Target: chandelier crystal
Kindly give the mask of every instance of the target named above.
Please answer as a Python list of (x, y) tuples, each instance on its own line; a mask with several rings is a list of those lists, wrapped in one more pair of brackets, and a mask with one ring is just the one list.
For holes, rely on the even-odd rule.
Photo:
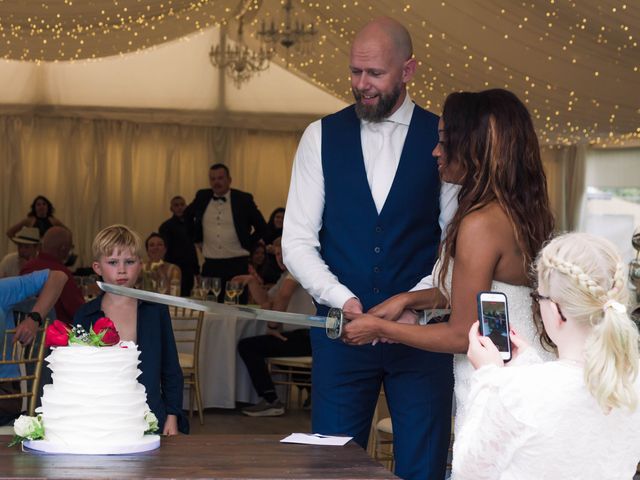
[(301, 52), (307, 52), (311, 39), (318, 33), (314, 25), (310, 24), (306, 25), (298, 20), (292, 21), (293, 11), (292, 0), (286, 0), (283, 6), (285, 12), (284, 19), (278, 28), (273, 20), (271, 20), (269, 27), (263, 19), (260, 30), (256, 33), (272, 50), (279, 44), (288, 50), (292, 47)]
[(227, 45), (225, 36), (221, 33), (221, 39), (220, 44), (211, 47), (209, 54), (210, 60), (213, 66), (225, 71), (227, 76), (231, 79), (236, 87), (240, 88), (242, 84), (249, 81), (254, 74), (264, 71), (269, 68), (272, 52), (262, 46), (258, 52), (252, 50), (244, 43), (243, 36), (243, 20), (241, 16), (238, 20), (239, 24), (237, 41), (234, 46)]

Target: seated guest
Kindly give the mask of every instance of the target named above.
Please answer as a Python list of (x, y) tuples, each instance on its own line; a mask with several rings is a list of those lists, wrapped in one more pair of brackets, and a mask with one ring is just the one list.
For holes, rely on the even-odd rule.
[(0, 278), (18, 276), (24, 264), (37, 256), (40, 240), (40, 236), (36, 227), (23, 227), (10, 239), (17, 245), (17, 252), (8, 253), (0, 262)]
[[(24, 344), (29, 344), (34, 340), (39, 326), (58, 298), (68, 280), (67, 276), (62, 272), (46, 270), (42, 270), (23, 276), (0, 279), (0, 339), (4, 339), (5, 330), (15, 328), (13, 316), (11, 312), (13, 306), (31, 297), (38, 295), (36, 302), (31, 310), (17, 327), (13, 342), (19, 341)], [(5, 425), (12, 422), (20, 413), (22, 404), (22, 398), (15, 400), (0, 400), (0, 425)], [(17, 365), (0, 365), (0, 379), (16, 378), (20, 373)], [(9, 394), (19, 392), (21, 386), (16, 382), (0, 380), (0, 394)]]
[(72, 249), (73, 244), (71, 232), (65, 227), (58, 226), (54, 226), (47, 230), (42, 240), (42, 245), (38, 256), (25, 264), (20, 273), (25, 274), (39, 270), (48, 269), (63, 272), (71, 280), (66, 283), (61, 295), (55, 305), (56, 314), (58, 319), (67, 323), (71, 323), (74, 315), (77, 310), (84, 302), (83, 294), (73, 279), (73, 273), (64, 265)]
[[(104, 293), (81, 307), (75, 315), (74, 324), (81, 324), (87, 332), (100, 317), (109, 317), (115, 325), (121, 340), (136, 342), (140, 351), (140, 369), (142, 373), (138, 379), (146, 389), (148, 406), (158, 419), (159, 428), (163, 435), (175, 435), (179, 432), (188, 433), (189, 425), (182, 409), (183, 385), (183, 377), (179, 362), (168, 306), (138, 300), (128, 297)], [(143, 245), (139, 235), (124, 225), (114, 225), (101, 230), (93, 240), (92, 251), (94, 260), (92, 266), (96, 274), (100, 275), (105, 283), (134, 287), (142, 268), (141, 261)]]
[(178, 266), (181, 271), (181, 296), (189, 296), (192, 290), (194, 283), (194, 277), (199, 274), (199, 268), (198, 259), (195, 246), (192, 239), (192, 226), (187, 220), (184, 215), (186, 204), (185, 199), (180, 196), (175, 196), (170, 203), (170, 209), (173, 214), (171, 218), (165, 221), (159, 228), (159, 233), (165, 241), (166, 245), (166, 251), (165, 260)]
[[(263, 398), (258, 404), (241, 410), (247, 416), (278, 416), (284, 414), (285, 408), (277, 395), (266, 365), (266, 358), (280, 356), (311, 356), (311, 348), (308, 328), (288, 330), (281, 324), (269, 322), (266, 335), (244, 338), (238, 344), (238, 352), (246, 365), (256, 392)], [(259, 302), (262, 308), (280, 311), (315, 314), (315, 308), (310, 297), (300, 285), (286, 269), (282, 261), (282, 253), (279, 238), (274, 243), (276, 257), (282, 273), (277, 283), (266, 293), (261, 284), (253, 275), (236, 276), (233, 280), (245, 283), (248, 287), (252, 296)]]
[[(248, 271), (250, 275), (254, 276), (257, 281), (265, 290), (275, 283), (275, 280), (269, 285), (265, 284), (263, 277), (263, 272), (266, 260), (266, 251), (264, 243), (258, 243), (252, 250), (249, 257)], [(249, 289), (247, 304), (256, 304), (261, 303), (255, 299)]]
[(53, 225), (61, 226), (65, 225), (53, 215), (55, 210), (52, 204), (46, 197), (39, 195), (33, 201), (29, 212), (26, 217), (8, 229), (6, 233), (9, 238), (11, 238), (23, 227), (33, 227), (37, 228), (41, 238), (44, 234)]
[(557, 347), (558, 360), (542, 363), (535, 353), (517, 334), (511, 334), (515, 360), (506, 369), (495, 346), (488, 337), (479, 337), (477, 321), (470, 330), (468, 356), (475, 369), (464, 422), (456, 434), (453, 455), (453, 475), (456, 480), (475, 479), (575, 479), (588, 480), (633, 478), (640, 458), (640, 411), (638, 404), (640, 395), (638, 330), (625, 311), (629, 296), (626, 286), (625, 266), (611, 242), (584, 233), (570, 233), (552, 240), (537, 257), (538, 290), (532, 293), (542, 324), (543, 339)]
[(274, 241), (282, 236), (284, 218), (285, 208), (281, 207), (277, 207), (271, 214), (268, 221), (263, 239), (266, 245), (272, 245)]
[[(155, 290), (161, 291), (161, 293), (165, 293), (169, 291), (171, 285), (181, 285), (181, 270), (177, 265), (164, 261), (166, 251), (165, 242), (162, 236), (157, 233), (152, 233), (147, 238), (145, 242), (145, 247), (148, 258), (142, 264), (143, 274), (143, 278), (148, 279), (155, 283)], [(142, 288), (151, 289), (151, 285), (147, 284)], [(172, 292), (172, 294), (176, 294), (180, 292)]]
[(264, 264), (261, 270), (261, 276), (267, 285), (275, 283), (280, 276), (281, 272), (275, 257), (275, 251), (273, 241), (282, 236), (285, 208), (279, 207), (274, 210), (271, 214), (265, 231), (264, 240), (266, 251), (266, 255)]
[(256, 275), (262, 279), (260, 273), (265, 265), (266, 255), (266, 251), (265, 247), (262, 243), (258, 243), (252, 250), (250, 254), (249, 261), (249, 274)]

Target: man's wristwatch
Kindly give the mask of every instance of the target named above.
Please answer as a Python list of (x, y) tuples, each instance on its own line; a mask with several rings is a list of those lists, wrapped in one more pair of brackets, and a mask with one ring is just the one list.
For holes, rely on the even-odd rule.
[(30, 312), (25, 316), (30, 318), (36, 322), (41, 326), (43, 325), (43, 320), (41, 316), (38, 312)]

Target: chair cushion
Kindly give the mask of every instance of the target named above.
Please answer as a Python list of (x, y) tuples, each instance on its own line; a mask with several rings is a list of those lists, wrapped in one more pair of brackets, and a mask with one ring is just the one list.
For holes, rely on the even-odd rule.
[(386, 417), (378, 422), (376, 427), (377, 429), (378, 430), (389, 434), (393, 434), (392, 423), (391, 419), (390, 417)]
[(269, 357), (268, 359), (271, 364), (275, 364), (287, 366), (306, 368), (311, 368), (312, 364), (312, 356), (301, 356), (295, 357), (291, 357)]
[(193, 368), (194, 364), (194, 359), (193, 354), (187, 353), (178, 353), (179, 359), (179, 363), (181, 368)]

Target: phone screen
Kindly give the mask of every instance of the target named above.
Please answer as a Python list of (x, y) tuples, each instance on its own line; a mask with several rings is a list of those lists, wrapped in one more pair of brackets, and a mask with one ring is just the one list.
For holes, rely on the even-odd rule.
[(483, 335), (489, 337), (497, 347), (500, 352), (509, 352), (509, 341), (508, 337), (509, 333), (506, 306), (506, 302), (497, 301), (481, 300), (481, 306), (482, 310), (481, 315), (482, 327), (481, 331)]

